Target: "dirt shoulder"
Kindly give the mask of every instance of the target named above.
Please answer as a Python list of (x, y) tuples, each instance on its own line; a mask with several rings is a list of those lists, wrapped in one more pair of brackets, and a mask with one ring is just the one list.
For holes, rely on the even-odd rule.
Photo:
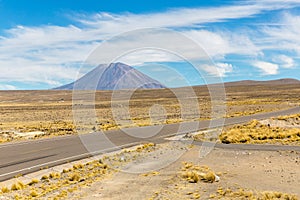
[[(232, 150), (214, 149), (209, 155), (204, 158), (199, 158), (199, 153), (200, 147), (194, 146), (173, 163), (159, 170), (155, 173), (141, 174), (118, 172), (112, 178), (102, 182), (95, 183), (88, 188), (85, 188), (79, 191), (80, 195), (79, 199), (176, 199), (207, 199), (211, 198), (226, 199), (226, 195), (220, 195), (220, 187), (224, 190), (237, 191), (244, 190), (245, 195), (248, 191), (262, 195), (267, 191), (276, 191), (283, 195), (285, 193), (299, 195), (300, 177), (300, 153), (296, 152), (240, 151)], [(196, 183), (191, 183), (182, 178), (182, 172), (183, 162), (190, 162), (200, 166), (206, 166), (220, 177), (220, 181), (211, 183), (200, 181)], [(229, 199), (245, 199), (246, 197), (241, 195), (240, 197), (229, 197)], [(131, 167), (143, 166), (139, 163)]]

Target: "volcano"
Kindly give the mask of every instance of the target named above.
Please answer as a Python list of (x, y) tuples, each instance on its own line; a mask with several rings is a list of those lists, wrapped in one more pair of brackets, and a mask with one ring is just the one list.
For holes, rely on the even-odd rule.
[(106, 64), (102, 64), (97, 67), (83, 76), (79, 79), (69, 84), (60, 87), (54, 89), (58, 90), (74, 90), (72, 89), (81, 90), (110, 90), (133, 89), (150, 89), (165, 88), (165, 86), (158, 81), (153, 79), (132, 67), (123, 63), (117, 62), (119, 63), (112, 63), (108, 65)]

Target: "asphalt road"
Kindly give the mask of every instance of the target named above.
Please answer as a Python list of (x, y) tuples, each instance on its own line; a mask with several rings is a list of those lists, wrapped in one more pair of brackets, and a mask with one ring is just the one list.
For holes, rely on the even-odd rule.
[[(300, 107), (274, 112), (225, 119), (225, 121), (219, 120), (211, 120), (196, 122), (192, 122), (144, 127), (129, 128), (121, 130), (107, 131), (103, 133), (94, 133), (77, 136), (67, 136), (23, 142), (12, 143), (8, 143), (0, 145), (0, 181), (4, 181), (17, 175), (30, 173), (38, 170), (43, 167), (50, 167), (68, 162), (86, 158), (93, 155), (108, 152), (122, 148), (127, 147), (144, 142), (164, 142), (163, 138), (173, 135), (187, 133), (200, 130), (219, 127), (235, 124), (245, 123), (253, 119), (264, 119), (283, 115), (287, 115), (296, 113), (300, 113)], [(242, 149), (255, 150), (291, 150), (300, 151), (300, 147), (290, 146), (268, 145), (252, 145), (216, 144), (216, 148)], [(201, 141), (194, 144), (202, 145)]]

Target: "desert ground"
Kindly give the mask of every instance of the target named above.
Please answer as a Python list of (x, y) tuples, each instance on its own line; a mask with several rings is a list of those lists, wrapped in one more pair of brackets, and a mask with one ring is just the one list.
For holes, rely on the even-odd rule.
[[(71, 163), (65, 169), (48, 171), (37, 176), (17, 177), (8, 184), (7, 182), (0, 183), (0, 199), (174, 199), (259, 199), (263, 200), (274, 199), (299, 199), (300, 177), (300, 151), (283, 150), (252, 150), (215, 148), (205, 157), (201, 156), (200, 151), (202, 147), (191, 143), (195, 141), (213, 141), (202, 131), (191, 134), (188, 138), (184, 136), (157, 144), (147, 143), (97, 158), (87, 162), (80, 161), (75, 163)], [(72, 109), (72, 91), (0, 91), (0, 137), (2, 142), (8, 142), (71, 134), (77, 134), (76, 126), (73, 122)], [(200, 118), (194, 119), (182, 119), (179, 114), (180, 104), (170, 89), (152, 90), (139, 90), (134, 92), (130, 100), (131, 124), (116, 124), (111, 111), (111, 91), (100, 91), (96, 93), (96, 110), (98, 118), (95, 130), (100, 129), (106, 130), (131, 126), (143, 126), (158, 123), (174, 123), (187, 120), (202, 120), (210, 118), (211, 107), (209, 103), (207, 87), (194, 87), (202, 114)], [(231, 117), (278, 110), (299, 106), (300, 94), (300, 84), (271, 85), (266, 84), (249, 86), (245, 85), (232, 85), (226, 86), (226, 117)], [(255, 120), (242, 124), (225, 127), (217, 139), (217, 143), (230, 144), (255, 144), (263, 146), (268, 144), (290, 146), (299, 146), (300, 142), (300, 114), (276, 117), (259, 121)], [(154, 103), (164, 106), (168, 117), (162, 121), (150, 121), (149, 110)], [(119, 99), (120, 103), (124, 103), (127, 99)]]
[[(135, 126), (142, 126), (165, 123), (175, 123), (183, 121), (200, 120), (210, 119), (212, 107), (208, 89), (203, 86), (194, 87), (195, 94), (190, 94), (186, 92), (187, 88), (150, 90), (138, 90), (134, 91), (130, 99), (126, 98), (127, 90), (117, 92), (105, 91), (98, 91), (95, 95), (95, 107), (97, 118), (92, 128), (94, 130), (107, 130)], [(72, 108), (72, 91), (53, 91), (0, 91), (0, 142), (8, 142), (16, 140), (41, 138), (42, 137), (50, 137), (59, 135), (76, 134), (78, 129), (78, 124), (74, 124)], [(299, 105), (300, 95), (300, 84), (286, 84), (280, 85), (264, 84), (262, 85), (254, 85), (250, 87), (246, 85), (225, 85), (226, 97), (222, 103), (226, 105), (224, 112), (222, 117), (232, 117), (285, 109)], [(113, 114), (112, 107), (125, 105), (129, 102), (129, 109), (130, 115), (121, 121), (125, 123), (120, 123)], [(183, 115), (181, 105), (178, 99), (181, 93), (185, 100), (185, 106), (189, 107), (189, 98), (193, 98), (196, 96), (197, 105), (194, 100), (190, 101), (191, 115), (187, 114)], [(150, 116), (149, 110), (153, 109), (153, 105), (158, 105), (164, 108), (165, 113), (160, 113), (165, 117), (160, 117)], [(117, 102), (112, 103), (111, 99), (113, 95), (120, 97)], [(193, 113), (196, 105), (200, 112)], [(118, 108), (113, 110), (118, 112)]]
[[(274, 199), (299, 199), (300, 170), (299, 165), (300, 161), (299, 152), (295, 151), (260, 151), (238, 150), (215, 149), (204, 158), (199, 156), (201, 146), (188, 145), (178, 142), (156, 144), (146, 144), (103, 157), (87, 163), (78, 163), (60, 171), (54, 170), (50, 173), (38, 176), (22, 181), (22, 177), (16, 178), (9, 187), (2, 184), (1, 199), (100, 199), (207, 199), (259, 199), (263, 200)], [(174, 155), (179, 157), (173, 161)]]

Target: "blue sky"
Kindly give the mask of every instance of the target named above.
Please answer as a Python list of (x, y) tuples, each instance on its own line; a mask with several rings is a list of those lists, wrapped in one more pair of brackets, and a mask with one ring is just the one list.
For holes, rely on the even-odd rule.
[[(7, 89), (47, 89), (71, 82), (97, 65), (105, 62), (105, 58), (96, 61), (85, 65), (90, 54), (105, 41), (125, 32), (147, 28), (166, 28), (179, 33), (196, 43), (206, 52), (210, 63), (202, 67), (202, 76), (216, 76), (225, 81), (232, 81), (249, 79), (256, 80), (267, 80), (281, 78), (300, 78), (299, 68), (300, 54), (300, 0), (264, 0), (226, 1), (217, 0), (205, 1), (200, 0), (186, 1), (179, 0), (165, 1), (124, 1), (68, 0), (57, 1), (47, 0), (0, 0), (0, 90)], [(203, 83), (201, 77), (197, 76), (189, 63), (169, 53), (154, 50), (146, 52), (142, 50), (121, 56), (118, 60), (134, 66), (141, 71), (171, 87), (175, 87), (190, 84), (194, 85)], [(126, 49), (133, 44), (139, 44), (148, 41), (149, 37), (137, 35), (134, 39), (119, 40), (113, 42), (117, 47)], [(187, 51), (192, 50), (179, 42), (170, 35), (162, 34), (160, 43), (167, 46), (169, 40)], [(201, 60), (201, 55), (196, 52), (190, 52), (184, 57), (188, 60)]]

